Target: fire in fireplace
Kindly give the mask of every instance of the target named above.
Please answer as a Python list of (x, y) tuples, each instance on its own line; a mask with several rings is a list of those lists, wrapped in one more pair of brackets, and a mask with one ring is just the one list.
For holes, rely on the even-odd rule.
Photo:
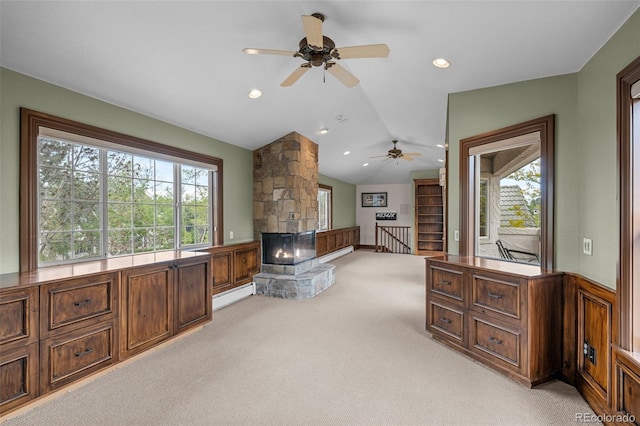
[(299, 233), (262, 233), (262, 243), (263, 263), (267, 264), (286, 265), (295, 265), (315, 257), (315, 231), (308, 231)]

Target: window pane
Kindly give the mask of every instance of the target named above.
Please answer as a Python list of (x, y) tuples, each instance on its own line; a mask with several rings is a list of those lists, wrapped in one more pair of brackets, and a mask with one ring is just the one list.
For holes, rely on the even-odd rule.
[(169, 182), (173, 182), (174, 178), (173, 164), (168, 162), (156, 160), (155, 162), (156, 180), (159, 181)]
[(108, 151), (107, 154), (108, 174), (110, 175), (126, 177), (132, 177), (132, 168), (133, 160), (131, 154), (123, 153), (115, 151)]
[(173, 249), (175, 246), (175, 229), (172, 227), (168, 228), (156, 228), (156, 250), (160, 250)]
[(39, 224), (40, 232), (51, 232), (67, 230), (71, 229), (72, 206), (71, 202), (59, 200), (43, 200), (40, 205), (40, 211)]
[(73, 197), (77, 200), (89, 200), (100, 201), (100, 182), (101, 176), (97, 173), (75, 172), (74, 174), (73, 185)]
[(195, 170), (196, 175), (195, 184), (200, 185), (208, 187), (209, 185), (209, 170), (200, 168), (199, 168)]
[(130, 228), (132, 225), (132, 205), (128, 204), (110, 203), (108, 209), (108, 226), (110, 229), (125, 228)]
[(155, 189), (155, 184), (151, 180), (133, 179), (133, 194), (134, 202), (139, 203), (145, 203), (153, 201)]
[(174, 222), (174, 212), (173, 205), (156, 205), (156, 226), (173, 226)]
[(73, 204), (74, 217), (73, 224), (73, 230), (98, 230), (101, 228), (100, 221), (100, 215), (101, 207), (100, 203), (92, 202), (77, 202)]
[(74, 258), (89, 257), (99, 256), (101, 253), (101, 232), (97, 231), (93, 231), (89, 232), (73, 232), (74, 240)]
[(154, 160), (146, 157), (134, 156), (133, 161), (133, 175), (135, 178), (148, 179), (152, 179), (154, 176)]
[(132, 186), (133, 184), (131, 178), (125, 178), (109, 176), (107, 181), (108, 189), (108, 202), (130, 202), (132, 198)]
[(95, 172), (99, 170), (99, 149), (90, 147), (83, 145), (74, 145), (73, 154), (74, 161), (73, 168), (79, 171), (86, 171)]
[(50, 166), (60, 168), (70, 168), (72, 163), (72, 158), (73, 144), (67, 142), (45, 138), (39, 138), (39, 161), (42, 166)]
[(192, 184), (192, 185), (196, 183), (196, 170), (194, 167), (188, 166), (183, 165), (181, 168), (181, 182), (184, 183), (188, 184)]
[(134, 239), (133, 243), (134, 247), (134, 252), (137, 253), (153, 251), (154, 249), (154, 235), (153, 228), (136, 228), (133, 233)]
[(133, 216), (133, 227), (153, 227), (155, 220), (155, 206), (152, 204), (135, 204), (133, 208), (134, 215)]
[(40, 167), (39, 172), (40, 187), (39, 192), (41, 198), (56, 199), (71, 199), (71, 186), (70, 184), (72, 175), (71, 170), (49, 167)]
[(44, 232), (40, 234), (40, 251), (39, 260), (42, 262), (49, 262), (67, 260), (71, 258), (71, 245), (72, 243), (71, 232)]
[(108, 250), (110, 255), (119, 255), (128, 254), (132, 253), (132, 243), (131, 238), (132, 232), (129, 230), (110, 230), (108, 233), (108, 243), (109, 245)]
[(157, 203), (162, 204), (174, 204), (173, 197), (173, 183), (160, 182), (155, 184), (155, 199)]

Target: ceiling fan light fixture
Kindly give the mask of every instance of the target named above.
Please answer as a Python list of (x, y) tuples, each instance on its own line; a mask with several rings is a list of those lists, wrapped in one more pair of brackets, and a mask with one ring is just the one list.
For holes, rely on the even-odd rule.
[(258, 98), (262, 95), (262, 91), (258, 89), (253, 89), (249, 91), (248, 96), (248, 97), (252, 99), (256, 99)]
[(450, 65), (449, 61), (443, 58), (437, 58), (432, 61), (433, 65), (439, 68), (448, 68)]

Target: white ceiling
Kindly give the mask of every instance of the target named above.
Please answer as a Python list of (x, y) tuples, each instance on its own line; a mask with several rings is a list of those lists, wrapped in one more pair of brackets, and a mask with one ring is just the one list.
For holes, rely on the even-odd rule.
[[(547, 76), (577, 72), (640, 5), (640, 0), (626, 1), (302, 1), (11, 1), (1, 0), (0, 65), (252, 151), (294, 130), (319, 144), (320, 173), (355, 184), (409, 183), (411, 171), (439, 168), (445, 151), (435, 145), (445, 143), (447, 94)], [(348, 89), (327, 73), (325, 82), (322, 68), (311, 69), (292, 87), (284, 88), (279, 85), (303, 60), (284, 56), (246, 55), (241, 50), (248, 47), (295, 51), (304, 33), (300, 16), (316, 12), (325, 14), (324, 34), (333, 39), (338, 47), (385, 43), (391, 48), (389, 58), (340, 60), (341, 64), (361, 80), (358, 86)], [(423, 153), (416, 161), (369, 159), (390, 149), (393, 138), (404, 151)], [(448, 70), (436, 69), (430, 62), (437, 57), (446, 57), (452, 64)], [(255, 101), (246, 97), (251, 88), (260, 88), (264, 95)], [(331, 130), (323, 136), (316, 132), (325, 126)]]

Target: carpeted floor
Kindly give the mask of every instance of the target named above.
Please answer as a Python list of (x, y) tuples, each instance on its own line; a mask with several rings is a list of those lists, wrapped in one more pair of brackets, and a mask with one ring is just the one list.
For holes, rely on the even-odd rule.
[(168, 425), (440, 425), (444, 424), (529, 425), (559, 425), (574, 424), (579, 413), (594, 413), (573, 387), (557, 381), (530, 390), (434, 341), (425, 330), (424, 259), (418, 256), (375, 253), (361, 250), (335, 260), (337, 281), (332, 287), (310, 300), (294, 301), (254, 296), (215, 312), (213, 321), (200, 330), (150, 352), (84, 385), (62, 394), (4, 422), (5, 426)]

